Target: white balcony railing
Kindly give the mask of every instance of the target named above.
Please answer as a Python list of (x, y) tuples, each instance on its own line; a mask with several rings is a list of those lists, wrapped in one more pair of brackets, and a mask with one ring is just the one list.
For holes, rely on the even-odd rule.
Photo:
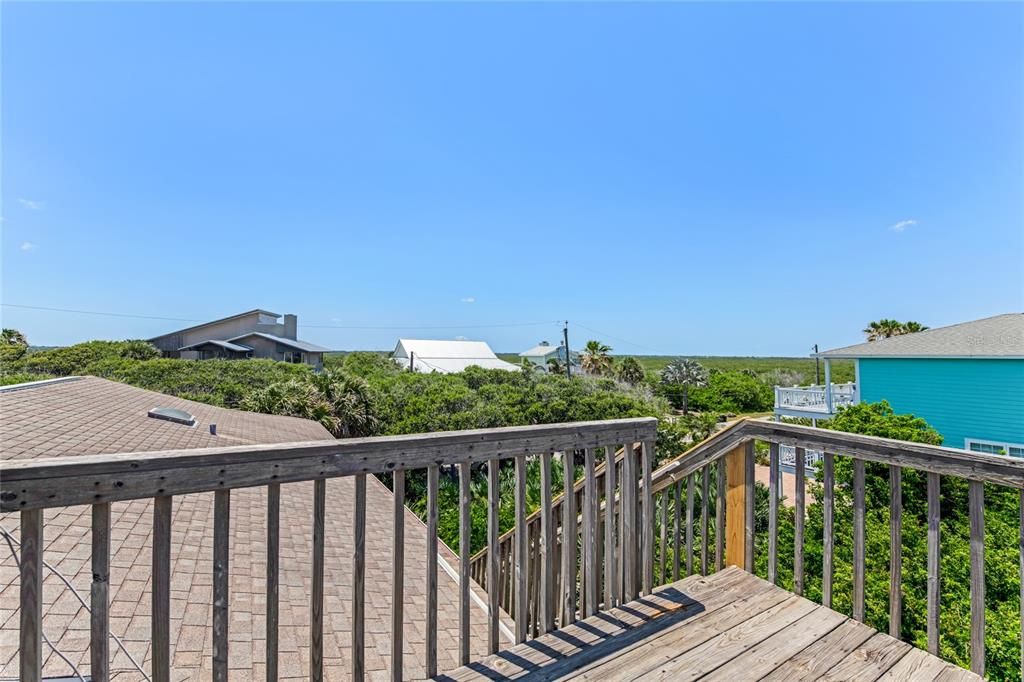
[[(829, 404), (829, 387), (813, 385), (805, 387), (775, 387), (775, 408), (779, 409), (826, 414), (830, 413)], [(856, 384), (852, 383), (831, 384), (831, 413), (841, 406), (856, 404), (857, 400)]]

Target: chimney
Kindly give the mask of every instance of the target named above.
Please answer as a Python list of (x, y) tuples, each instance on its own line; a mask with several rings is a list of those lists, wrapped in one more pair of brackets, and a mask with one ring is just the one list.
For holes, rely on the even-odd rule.
[(293, 314), (284, 314), (284, 337), (289, 339), (296, 340), (297, 338), (297, 316)]

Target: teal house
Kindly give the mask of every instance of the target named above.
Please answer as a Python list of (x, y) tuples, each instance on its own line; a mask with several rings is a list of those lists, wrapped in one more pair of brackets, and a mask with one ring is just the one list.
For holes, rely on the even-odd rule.
[[(818, 355), (825, 361), (826, 381), (824, 387), (810, 387), (824, 394), (815, 415), (799, 414), (825, 419), (842, 404), (887, 400), (897, 413), (911, 413), (926, 420), (943, 435), (946, 446), (993, 454), (1024, 457), (1024, 314), (1012, 313), (826, 351)], [(834, 385), (829, 380), (829, 360), (852, 359), (855, 364), (854, 384)], [(788, 410), (783, 405), (781, 414), (797, 414), (800, 405), (797, 410)], [(779, 401), (777, 397), (776, 413), (780, 414)]]

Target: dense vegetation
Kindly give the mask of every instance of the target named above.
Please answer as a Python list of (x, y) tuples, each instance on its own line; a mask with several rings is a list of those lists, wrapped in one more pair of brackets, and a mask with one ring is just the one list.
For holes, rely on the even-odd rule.
[[(1020, 671), (1018, 546), (1019, 538), (1019, 492), (1004, 487), (985, 485), (985, 549), (987, 674), (992, 679), (1017, 679)], [(965, 481), (948, 475), (941, 480), (941, 575), (940, 644), (942, 657), (968, 668), (970, 662), (969, 641), (970, 630), (968, 485)], [(904, 639), (919, 647), (926, 648), (927, 580), (927, 503), (926, 474), (904, 468), (902, 482), (903, 615), (901, 629)], [(889, 471), (887, 465), (866, 464), (865, 579), (866, 622), (881, 631), (888, 631), (890, 537), (889, 514)], [(895, 415), (888, 404), (884, 402), (844, 407), (833, 420), (818, 423), (823, 428), (939, 445), (942, 436), (923, 420), (910, 415)], [(852, 611), (852, 464), (849, 458), (835, 457), (835, 534), (833, 608), (849, 615)], [(805, 595), (813, 601), (821, 599), (823, 542), (823, 495), (820, 468), (809, 490), (815, 501), (808, 505), (805, 546)], [(792, 508), (781, 508), (780, 513), (779, 568), (780, 584), (791, 588), (794, 538)], [(767, 571), (767, 511), (759, 504), (757, 535), (758, 574), (765, 576)]]

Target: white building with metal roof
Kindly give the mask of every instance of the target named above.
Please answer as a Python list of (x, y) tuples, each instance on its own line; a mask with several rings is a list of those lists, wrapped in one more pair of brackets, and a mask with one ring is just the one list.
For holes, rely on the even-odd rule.
[(499, 359), (486, 342), (463, 340), (442, 340), (400, 339), (392, 355), (393, 360), (401, 366), (420, 372), (458, 373), (471, 366), (478, 366), (485, 369), (497, 369), (516, 371), (519, 367), (511, 363)]

